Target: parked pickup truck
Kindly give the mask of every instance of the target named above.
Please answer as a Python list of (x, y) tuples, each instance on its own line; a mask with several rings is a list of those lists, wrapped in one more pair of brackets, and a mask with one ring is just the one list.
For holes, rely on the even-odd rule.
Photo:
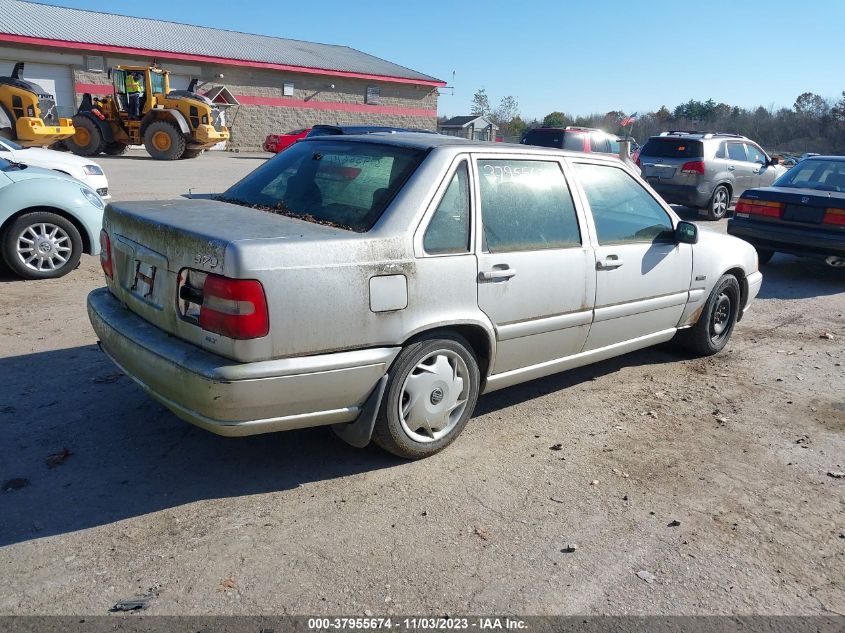
[(88, 314), (105, 353), (142, 388), (181, 418), (218, 434), (237, 436), (329, 424), (349, 443), (361, 447), (371, 440), (406, 459), (429, 456), (452, 442), (469, 420), (480, 394), (678, 338), (700, 355), (720, 352), (762, 281), (754, 248), (742, 241), (685, 223), (629, 168), (615, 158), (545, 148), (474, 142), (420, 133), (306, 138), (270, 160), (215, 199), (109, 204), (101, 239), (106, 286), (88, 295)]

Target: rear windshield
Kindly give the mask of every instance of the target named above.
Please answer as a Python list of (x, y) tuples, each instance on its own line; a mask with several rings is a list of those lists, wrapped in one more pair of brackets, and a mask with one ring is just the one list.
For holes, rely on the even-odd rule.
[(819, 190), (841, 192), (845, 191), (845, 161), (837, 161), (813, 159), (802, 161), (774, 182), (774, 186), (817, 189)]
[(649, 139), (643, 147), (640, 154), (642, 156), (649, 156), (667, 158), (696, 158), (703, 157), (703, 145), (700, 141), (694, 140), (660, 137)]
[(584, 145), (584, 133), (568, 131), (561, 129), (536, 129), (528, 132), (521, 141), (522, 144), (571, 150), (583, 151)]
[(427, 154), (424, 150), (371, 143), (331, 141), (327, 136), (326, 140), (297, 143), (248, 175), (220, 196), (223, 201), (264, 210), (287, 216), (358, 232), (368, 231), (376, 222), (395, 195)]

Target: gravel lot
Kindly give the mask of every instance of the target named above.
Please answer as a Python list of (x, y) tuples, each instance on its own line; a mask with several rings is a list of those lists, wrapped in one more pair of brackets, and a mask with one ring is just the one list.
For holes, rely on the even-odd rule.
[[(0, 490), (0, 614), (103, 614), (120, 599), (149, 594), (148, 614), (435, 614), (482, 613), (549, 614), (845, 614), (845, 480), (827, 474), (845, 471), (845, 274), (777, 255), (766, 268), (762, 293), (724, 353), (709, 359), (690, 359), (667, 345), (484, 396), (463, 435), (446, 451), (423, 462), (405, 463), (371, 448), (355, 451), (324, 428), (239, 439), (220, 438), (182, 422), (145, 396), (99, 352), (84, 309), (85, 294), (102, 283), (97, 260), (85, 256), (78, 271), (57, 281), (23, 282), (0, 276), (0, 482), (22, 478)], [(163, 198), (218, 191), (257, 166), (265, 154), (213, 154), (167, 164), (133, 152), (122, 158), (100, 157), (116, 199)]]

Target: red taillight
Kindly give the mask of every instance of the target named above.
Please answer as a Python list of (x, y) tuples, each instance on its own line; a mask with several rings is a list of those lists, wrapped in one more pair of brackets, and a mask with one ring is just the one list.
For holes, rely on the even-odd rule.
[(845, 226), (845, 209), (835, 208), (826, 208), (823, 220), (823, 224), (831, 224)]
[(108, 278), (113, 279), (113, 264), (110, 243), (110, 239), (106, 231), (103, 229), (100, 233), (100, 262), (104, 273)]
[(735, 209), (736, 214), (745, 214), (780, 218), (784, 208), (784, 203), (740, 198)]
[(251, 339), (266, 336), (269, 331), (269, 319), (266, 299), (263, 287), (259, 281), (232, 279), (218, 275), (208, 274), (202, 289), (203, 301), (199, 316), (200, 326), (204, 329), (234, 339)]
[(703, 161), (691, 161), (683, 164), (681, 171), (682, 173), (691, 174), (695, 174), (704, 175), (705, 171), (705, 165)]

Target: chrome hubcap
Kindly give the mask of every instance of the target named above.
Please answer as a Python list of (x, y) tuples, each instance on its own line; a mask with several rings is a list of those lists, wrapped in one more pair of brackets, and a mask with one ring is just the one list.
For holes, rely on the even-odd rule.
[(725, 213), (727, 209), (728, 205), (727, 194), (724, 189), (721, 189), (715, 193), (713, 204), (713, 210), (716, 215), (721, 215)]
[(729, 296), (723, 293), (718, 297), (714, 311), (711, 326), (712, 337), (716, 339), (723, 335), (730, 323), (731, 311), (731, 300)]
[(447, 435), (456, 425), (465, 411), (470, 384), (468, 366), (457, 353), (447, 350), (439, 350), (432, 353), (422, 359), (407, 376), (403, 384), (398, 405), (400, 422), (403, 430), (414, 441), (426, 443), (435, 441)]
[(71, 241), (67, 233), (59, 226), (48, 223), (41, 223), (27, 226), (18, 237), (16, 250), (18, 258), (26, 267), (36, 271), (47, 271), (59, 269), (68, 261), (72, 251)]

